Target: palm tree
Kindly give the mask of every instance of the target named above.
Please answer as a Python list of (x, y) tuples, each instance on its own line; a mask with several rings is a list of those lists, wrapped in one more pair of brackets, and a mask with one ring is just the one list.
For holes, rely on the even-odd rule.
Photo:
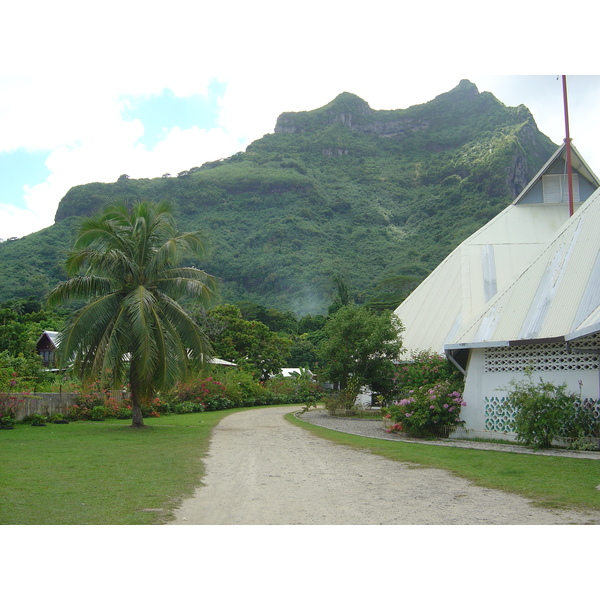
[(152, 399), (158, 390), (168, 390), (176, 383), (195, 373), (212, 353), (208, 339), (177, 301), (186, 294), (207, 303), (215, 291), (216, 279), (196, 267), (179, 267), (183, 256), (203, 257), (204, 248), (199, 232), (178, 234), (175, 229), (171, 209), (168, 203), (141, 202), (129, 207), (124, 202), (108, 206), (101, 214), (83, 220), (67, 264), (67, 271), (71, 279), (58, 285), (49, 295), (48, 301), (51, 306), (73, 299), (84, 299), (88, 302), (70, 317), (58, 338), (58, 358), (62, 365), (71, 364), (84, 381), (99, 377), (102, 385), (122, 385), (128, 374), (130, 386), (134, 428), (143, 425), (141, 403)]

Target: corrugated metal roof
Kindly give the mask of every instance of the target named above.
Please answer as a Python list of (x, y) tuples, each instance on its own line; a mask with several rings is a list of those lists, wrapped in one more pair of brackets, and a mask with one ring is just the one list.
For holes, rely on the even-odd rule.
[(529, 264), (568, 217), (568, 207), (563, 205), (519, 204), (508, 207), (454, 250), (395, 311), (406, 328), (403, 334), (403, 345), (408, 351), (429, 350), (442, 353), (445, 344), (453, 342), (474, 316), (478, 315), (497, 293), (509, 285)]
[[(480, 341), (497, 338), (507, 326), (500, 302), (495, 302), (523, 273), (531, 264), (569, 219), (568, 203), (545, 203), (539, 192), (544, 174), (561, 172), (564, 166), (566, 149), (563, 143), (510, 206), (481, 228), (455, 249), (395, 311), (405, 327), (402, 344), (410, 352), (428, 350), (443, 353), (445, 345), (457, 343), (461, 340)], [(540, 274), (540, 285), (537, 297), (528, 299), (527, 315), (523, 314), (521, 325), (523, 335), (536, 334), (543, 329), (540, 319), (545, 320), (553, 290), (553, 274), (549, 273), (543, 281)], [(600, 181), (587, 165), (576, 149), (572, 147), (572, 166), (587, 182), (586, 195), (593, 194), (600, 185)], [(578, 314), (571, 316), (589, 324), (586, 307), (591, 307), (600, 292), (591, 282)], [(567, 255), (567, 247), (554, 258), (559, 266)], [(578, 211), (588, 203), (575, 204)], [(600, 264), (586, 267), (600, 270)], [(525, 306), (520, 307), (520, 312), (527, 311)]]
[(598, 325), (600, 316), (600, 190), (597, 190), (588, 200), (557, 232), (540, 253), (506, 290), (499, 294), (482, 313), (470, 323), (455, 342), (463, 347), (476, 343), (561, 337), (576, 337), (578, 331), (594, 329)]

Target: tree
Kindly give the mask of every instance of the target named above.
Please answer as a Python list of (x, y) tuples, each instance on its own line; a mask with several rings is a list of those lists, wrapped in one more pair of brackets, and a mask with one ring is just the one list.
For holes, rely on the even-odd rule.
[(333, 314), (338, 311), (341, 307), (350, 305), (350, 298), (347, 283), (343, 278), (339, 276), (334, 276), (335, 294), (333, 302), (329, 307), (328, 310), (328, 314)]
[(85, 299), (88, 303), (70, 317), (59, 335), (57, 358), (63, 366), (71, 363), (83, 380), (100, 379), (102, 385), (121, 385), (129, 378), (133, 416), (132, 426), (143, 426), (141, 403), (152, 399), (157, 391), (168, 390), (176, 383), (195, 374), (212, 352), (209, 341), (200, 328), (177, 301), (188, 294), (207, 303), (215, 289), (215, 279), (200, 269), (179, 266), (183, 257), (194, 255), (202, 259), (204, 247), (199, 233), (178, 233), (175, 228), (171, 209), (168, 203), (139, 202), (130, 207), (121, 202), (106, 208), (100, 215), (91, 217), (82, 222), (72, 251), (67, 261), (67, 272), (72, 278), (56, 287), (50, 294), (48, 300), (51, 306), (73, 299)]
[(212, 332), (211, 341), (218, 357), (235, 362), (241, 366), (249, 368), (257, 378), (266, 379), (270, 376), (279, 373), (282, 368), (286, 366), (291, 341), (274, 333), (262, 322), (255, 320), (247, 320), (242, 317), (242, 311), (235, 305), (220, 305), (210, 310), (208, 314), (209, 328)]
[(357, 393), (363, 385), (369, 385), (373, 391), (379, 391), (381, 377), (391, 374), (392, 361), (398, 359), (402, 349), (402, 343), (400, 337), (403, 327), (399, 319), (391, 313), (375, 314), (362, 307), (351, 304), (340, 308), (326, 323), (323, 329), (323, 340), (319, 346), (319, 352), (324, 364), (322, 375), (332, 382), (338, 384), (341, 390), (348, 388)]

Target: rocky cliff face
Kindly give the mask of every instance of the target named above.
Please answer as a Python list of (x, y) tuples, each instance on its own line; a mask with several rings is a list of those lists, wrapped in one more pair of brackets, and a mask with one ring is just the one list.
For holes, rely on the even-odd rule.
[[(344, 92), (327, 105), (313, 111), (281, 114), (276, 123), (275, 134), (300, 134), (313, 133), (330, 125), (340, 124), (351, 131), (384, 137), (402, 137), (409, 133), (421, 132), (429, 128), (441, 126), (436, 121), (436, 116), (447, 112), (448, 107), (452, 106), (457, 114), (464, 118), (472, 114), (473, 104), (488, 105), (490, 97), (499, 105), (498, 101), (487, 93), (480, 94), (475, 85), (463, 79), (456, 88), (437, 97), (431, 102), (406, 109), (386, 110), (372, 110), (369, 104), (354, 94)], [(441, 125), (447, 127), (452, 124), (445, 119)]]
[(378, 111), (371, 109), (368, 103), (353, 94), (343, 93), (337, 97), (334, 101), (322, 108), (308, 113), (284, 113), (280, 115), (276, 123), (275, 134), (299, 134), (312, 133), (318, 128), (322, 129), (330, 125), (342, 125), (351, 131), (384, 137), (395, 137), (402, 136), (410, 132), (420, 131), (428, 128), (430, 124), (428, 120), (423, 118), (404, 115), (402, 110), (388, 111)]

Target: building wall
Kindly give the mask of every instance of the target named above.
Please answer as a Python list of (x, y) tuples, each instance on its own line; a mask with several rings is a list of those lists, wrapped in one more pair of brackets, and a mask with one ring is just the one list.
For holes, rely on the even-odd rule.
[[(579, 393), (581, 384), (581, 397), (597, 401), (600, 397), (600, 371), (598, 365), (598, 355), (590, 352), (567, 352), (564, 344), (541, 344), (539, 345), (493, 348), (476, 348), (471, 350), (467, 368), (464, 398), (467, 405), (461, 409), (461, 416), (465, 421), (466, 431), (455, 432), (455, 437), (462, 436), (513, 440), (516, 436), (511, 425), (512, 416), (503, 405), (506, 391), (512, 380), (521, 380), (527, 377), (525, 370), (529, 365), (533, 368), (532, 375), (534, 382), (540, 379), (559, 385), (567, 383), (568, 392)], [(587, 347), (583, 341), (580, 346)]]

